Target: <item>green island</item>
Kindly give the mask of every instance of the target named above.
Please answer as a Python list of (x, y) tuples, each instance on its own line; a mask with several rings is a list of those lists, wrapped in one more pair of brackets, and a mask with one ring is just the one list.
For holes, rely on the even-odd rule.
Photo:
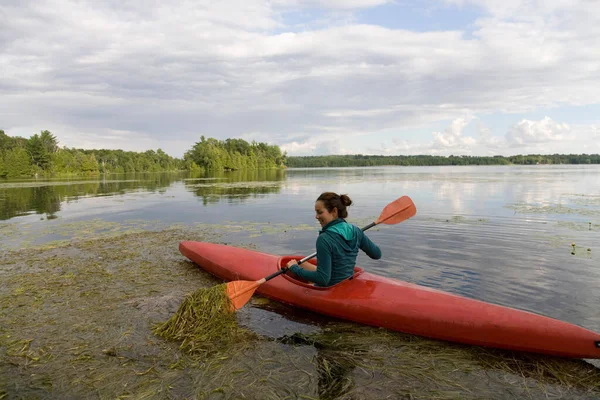
[(448, 156), (426, 155), (361, 155), (289, 156), (276, 145), (253, 141), (249, 143), (242, 139), (231, 138), (220, 140), (203, 136), (180, 159), (170, 156), (160, 149), (142, 152), (102, 149), (81, 149), (60, 147), (56, 138), (50, 131), (44, 130), (28, 139), (21, 137), (11, 137), (0, 129), (0, 178), (47, 177), (78, 175), (93, 175), (113, 173), (187, 171), (220, 171), (260, 169), (339, 167), (394, 166), (497, 165), (579, 164), (600, 164), (600, 154), (559, 154), (545, 155), (537, 154), (506, 156), (482, 156), (452, 155)]
[(285, 157), (279, 147), (260, 142), (249, 143), (242, 139), (227, 139), (223, 141), (202, 136), (200, 140), (179, 159), (170, 156), (160, 149), (141, 152), (102, 149), (96, 150), (59, 147), (56, 137), (48, 130), (35, 134), (28, 139), (8, 136), (0, 129), (0, 178), (38, 177), (80, 175), (93, 175), (113, 173), (150, 172), (221, 170), (266, 169), (285, 168)]

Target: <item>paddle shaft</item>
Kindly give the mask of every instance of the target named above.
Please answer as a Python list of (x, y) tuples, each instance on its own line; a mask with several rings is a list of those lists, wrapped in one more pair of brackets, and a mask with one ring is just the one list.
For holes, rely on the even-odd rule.
[[(268, 281), (286, 272), (289, 268), (287, 266), (282, 268), (278, 271), (264, 278), (264, 282)], [(316, 252), (305, 257), (298, 262), (298, 266), (299, 265), (313, 258), (318, 254)], [(368, 225), (360, 229), (363, 231), (365, 231), (378, 224), (375, 222), (373, 222)]]

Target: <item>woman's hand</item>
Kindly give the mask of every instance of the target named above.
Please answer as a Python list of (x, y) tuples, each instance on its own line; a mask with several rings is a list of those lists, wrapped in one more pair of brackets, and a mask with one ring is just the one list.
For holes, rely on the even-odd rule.
[(291, 259), (293, 260), (287, 261), (289, 262), (285, 265), (289, 268), (293, 265), (297, 265), (301, 268), (308, 271), (315, 271), (317, 268), (317, 266), (312, 264), (308, 262), (305, 262), (299, 265), (297, 264), (297, 260)]

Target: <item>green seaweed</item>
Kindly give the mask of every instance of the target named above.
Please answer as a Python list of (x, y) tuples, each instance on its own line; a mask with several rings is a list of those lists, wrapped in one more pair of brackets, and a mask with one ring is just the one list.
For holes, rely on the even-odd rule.
[[(279, 399), (283, 398), (358, 399), (385, 398), (441, 399), (518, 398), (542, 399), (557, 397), (579, 399), (600, 397), (600, 370), (586, 362), (457, 345), (360, 325), (335, 321), (315, 323), (315, 333), (274, 338), (255, 334), (245, 317), (261, 307), (290, 316), (296, 311), (277, 303), (258, 298), (234, 314), (228, 314), (226, 334), (236, 339), (234, 344), (209, 335), (191, 347), (182, 346), (186, 333), (176, 342), (154, 334), (153, 328), (176, 315), (189, 293), (222, 289), (222, 283), (184, 258), (177, 249), (181, 240), (219, 240), (218, 232), (204, 227), (182, 227), (151, 232), (126, 233), (133, 226), (121, 227), (109, 224), (113, 236), (81, 239), (51, 248), (35, 247), (0, 254), (0, 398), (200, 398)], [(87, 222), (81, 222), (80, 230), (91, 236)]]
[(181, 350), (191, 353), (201, 353), (227, 349), (236, 344), (244, 343), (250, 340), (253, 336), (250, 331), (240, 328), (237, 322), (236, 315), (232, 308), (231, 302), (226, 292), (226, 285), (222, 284), (209, 288), (201, 288), (188, 295), (177, 311), (169, 320), (154, 327), (153, 332), (157, 335), (169, 340), (181, 342)]

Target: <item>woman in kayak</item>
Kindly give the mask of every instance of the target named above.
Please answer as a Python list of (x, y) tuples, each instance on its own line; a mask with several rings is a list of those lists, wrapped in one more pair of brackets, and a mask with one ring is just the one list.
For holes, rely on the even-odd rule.
[(332, 192), (324, 192), (318, 198), (315, 203), (316, 218), (319, 222), (322, 228), (316, 241), (317, 257), (317, 266), (306, 262), (299, 266), (296, 260), (290, 260), (287, 264), (291, 271), (299, 277), (314, 283), (318, 286), (325, 287), (334, 285), (353, 275), (358, 249), (362, 249), (371, 259), (381, 259), (381, 250), (364, 233), (361, 229), (356, 226), (347, 223), (344, 219), (348, 216), (347, 207), (352, 204), (352, 200), (345, 194), (339, 195)]

